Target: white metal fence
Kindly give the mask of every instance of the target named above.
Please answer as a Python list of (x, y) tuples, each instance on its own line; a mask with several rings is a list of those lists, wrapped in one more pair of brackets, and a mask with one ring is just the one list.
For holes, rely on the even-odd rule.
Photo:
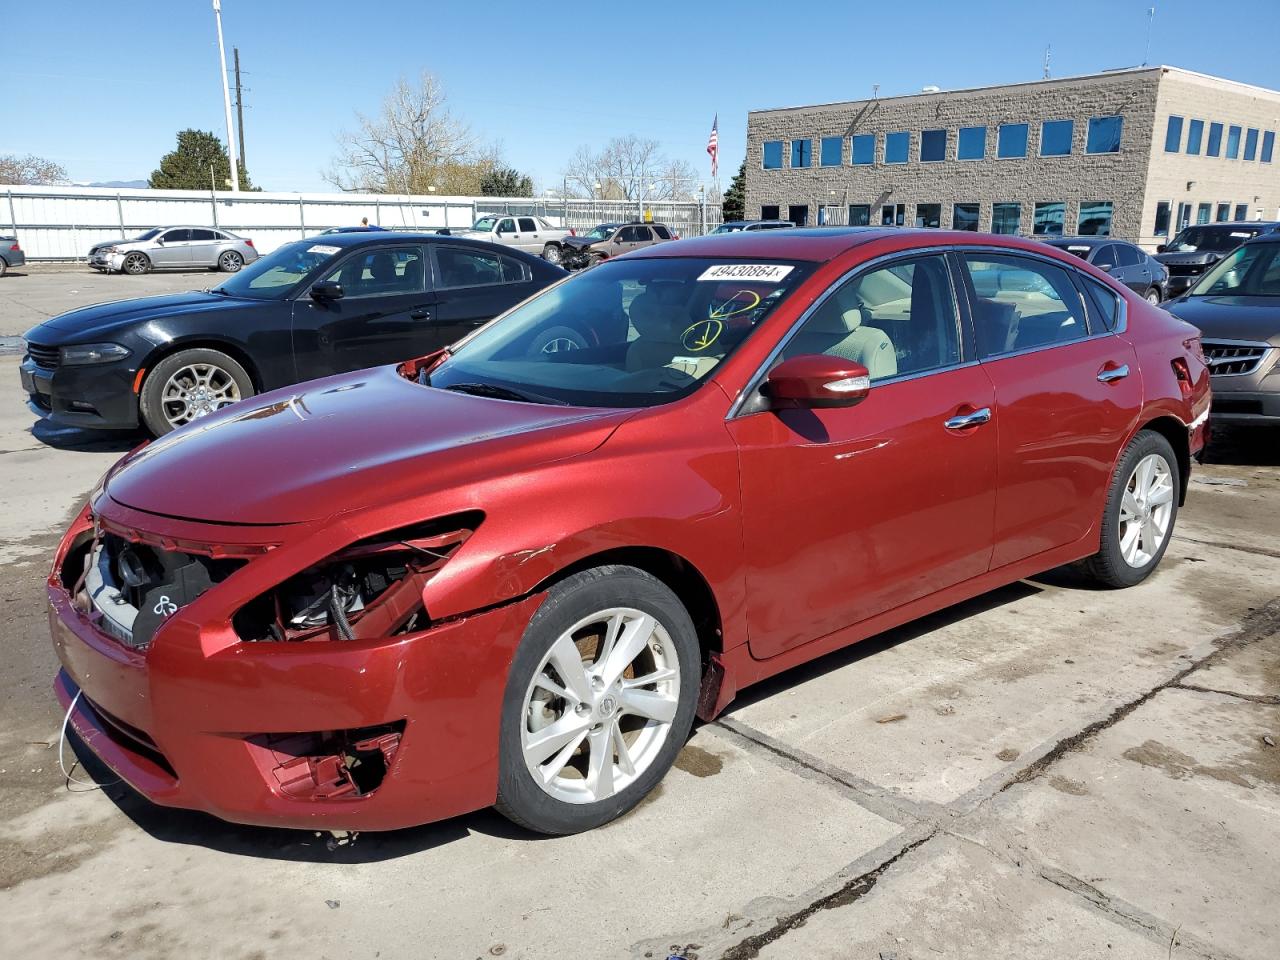
[(30, 260), (80, 260), (95, 242), (134, 236), (152, 227), (168, 225), (203, 225), (219, 227), (253, 239), (256, 248), (265, 253), (286, 242), (306, 238), (333, 227), (359, 224), (362, 218), (389, 229), (433, 230), (468, 226), (483, 213), (536, 214), (582, 231), (609, 220), (628, 220), (651, 214), (653, 221), (669, 224), (680, 236), (697, 236), (714, 228), (721, 220), (720, 204), (672, 201), (634, 202), (359, 194), (223, 192), (45, 186), (0, 186), (0, 233), (15, 233)]

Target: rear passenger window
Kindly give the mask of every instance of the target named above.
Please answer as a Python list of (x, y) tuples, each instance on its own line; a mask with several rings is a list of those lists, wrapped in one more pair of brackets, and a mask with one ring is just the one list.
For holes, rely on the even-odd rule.
[(518, 220), (520, 231), (532, 233), (537, 231), (537, 226), (533, 218), (519, 218)]
[(1124, 244), (1115, 244), (1118, 255), (1118, 261), (1121, 266), (1138, 266), (1141, 262), (1141, 253), (1137, 248)]
[(984, 358), (1081, 339), (1088, 335), (1081, 299), (1065, 270), (1043, 262), (1014, 256), (976, 254), (963, 257), (975, 290), (974, 319), (980, 355)]
[(661, 225), (654, 225), (652, 228), (659, 238), (666, 240), (671, 240), (671, 234), (665, 226)]
[(1108, 287), (1088, 277), (1081, 276), (1080, 278), (1087, 293), (1090, 309), (1095, 319), (1101, 322), (1094, 327), (1100, 326), (1109, 331), (1114, 331), (1117, 327), (1118, 321), (1122, 307), (1120, 297)]
[(220, 238), (211, 230), (203, 229), (191, 229), (190, 236), (191, 241), (212, 241)]
[(904, 374), (914, 374), (955, 364), (959, 357), (956, 307), (948, 271), (943, 257), (933, 256), (898, 262), (857, 276), (838, 287), (800, 328), (784, 350), (784, 357), (812, 354), (828, 354), (861, 363), (867, 368), (873, 381)]
[(452, 288), (522, 282), (530, 277), (528, 268), (518, 260), (495, 252), (441, 246), (436, 248), (436, 257), (441, 288)]

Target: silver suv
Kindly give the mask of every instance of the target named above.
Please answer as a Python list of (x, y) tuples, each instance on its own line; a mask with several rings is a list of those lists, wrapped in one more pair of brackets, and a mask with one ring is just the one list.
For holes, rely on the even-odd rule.
[(121, 272), (135, 275), (147, 273), (153, 269), (188, 269), (207, 268), (233, 273), (257, 259), (258, 254), (251, 240), (240, 237), (225, 230), (192, 226), (154, 228), (131, 240), (108, 241), (94, 245), (89, 251), (86, 261), (90, 267), (105, 272)]
[(561, 265), (568, 269), (575, 269), (587, 267), (634, 250), (679, 238), (668, 226), (659, 223), (632, 221), (627, 223), (607, 223), (599, 225), (584, 235), (567, 238), (563, 243), (563, 256)]

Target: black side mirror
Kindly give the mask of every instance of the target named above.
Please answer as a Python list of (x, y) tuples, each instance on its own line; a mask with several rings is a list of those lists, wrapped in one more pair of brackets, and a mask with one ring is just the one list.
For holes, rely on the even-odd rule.
[(321, 281), (314, 284), (310, 290), (310, 297), (317, 301), (335, 301), (343, 298), (344, 290), (341, 284), (335, 281)]

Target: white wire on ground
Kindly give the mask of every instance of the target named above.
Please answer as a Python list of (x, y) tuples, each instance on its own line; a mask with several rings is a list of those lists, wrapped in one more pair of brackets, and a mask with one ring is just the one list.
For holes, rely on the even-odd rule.
[[(73, 782), (98, 791), (106, 786), (121, 782), (120, 778), (101, 784), (91, 780), (87, 781), (75, 778), (67, 768), (64, 761), (64, 750), (66, 739), (66, 734), (70, 718), (83, 691), (78, 690), (70, 703), (60, 730), (58, 753), (58, 760), (60, 769), (66, 779), (68, 790)], [(72, 766), (72, 771), (79, 763), (78, 759)]]

